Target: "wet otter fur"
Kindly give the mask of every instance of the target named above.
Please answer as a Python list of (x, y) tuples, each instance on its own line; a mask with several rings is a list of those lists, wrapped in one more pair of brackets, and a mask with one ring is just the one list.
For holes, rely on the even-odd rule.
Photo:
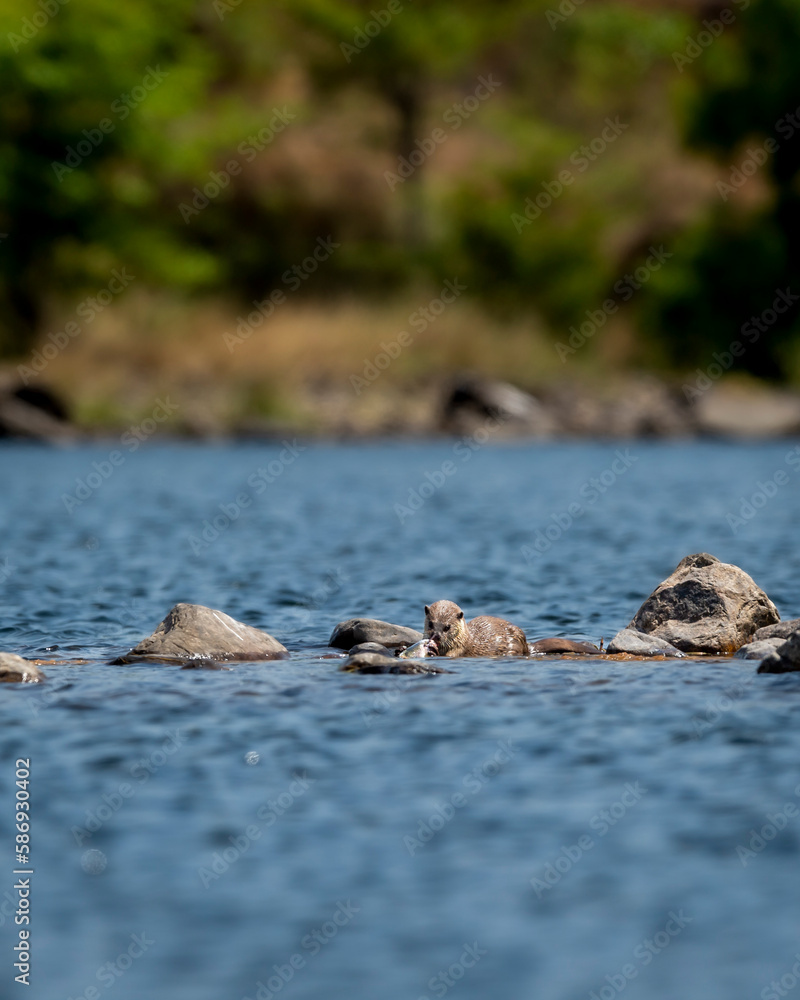
[(524, 632), (507, 620), (490, 616), (481, 616), (465, 622), (463, 611), (453, 602), (444, 600), (425, 607), (424, 637), (433, 641), (436, 645), (439, 656), (454, 657), (479, 657), (524, 656), (529, 655), (529, 648)]

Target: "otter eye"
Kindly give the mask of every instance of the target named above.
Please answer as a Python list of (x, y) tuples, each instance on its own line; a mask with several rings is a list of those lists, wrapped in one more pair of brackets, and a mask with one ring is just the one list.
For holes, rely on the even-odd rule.
[(457, 616), (458, 620), (463, 619), (464, 615), (463, 611), (459, 611), (458, 615)]
[(444, 632), (449, 632), (451, 628), (452, 627), (448, 624), (449, 625), (444, 626), (443, 631)]

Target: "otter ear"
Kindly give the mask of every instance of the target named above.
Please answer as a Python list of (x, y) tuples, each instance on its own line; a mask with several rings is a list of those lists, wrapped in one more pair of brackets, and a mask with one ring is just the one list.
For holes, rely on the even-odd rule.
[(463, 611), (459, 611), (457, 615), (457, 619), (459, 619), (459, 620), (464, 618), (464, 614)]
[(425, 606), (424, 608), (424, 612), (426, 616), (429, 616), (430, 614), (430, 610), (429, 606)]

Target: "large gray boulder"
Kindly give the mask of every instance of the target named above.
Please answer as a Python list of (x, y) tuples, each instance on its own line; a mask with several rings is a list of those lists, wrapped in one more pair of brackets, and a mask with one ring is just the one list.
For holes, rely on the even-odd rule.
[(754, 640), (759, 640), (771, 638), (779, 638), (786, 639), (800, 628), (800, 617), (795, 619), (780, 621), (775, 624), (763, 627), (757, 630), (754, 636)]
[(33, 663), (15, 654), (0, 651), (0, 682), (11, 683), (38, 683), (45, 679), (44, 673)]
[(778, 622), (780, 617), (773, 603), (748, 574), (737, 566), (723, 563), (711, 554), (701, 553), (685, 557), (670, 576), (657, 587), (634, 616), (629, 628), (664, 639), (682, 651), (690, 653), (731, 654), (750, 641), (759, 628)]
[(758, 669), (758, 673), (783, 673), (800, 671), (800, 629), (798, 629), (781, 645), (766, 656), (762, 661)]
[(199, 658), (217, 660), (261, 660), (285, 658), (289, 653), (283, 645), (267, 633), (237, 621), (223, 612), (199, 605), (179, 603), (172, 608), (151, 636), (144, 639), (116, 662), (124, 662), (146, 659), (170, 662), (191, 660)]
[(338, 623), (335, 627), (329, 641), (329, 646), (346, 650), (363, 643), (376, 643), (391, 649), (409, 646), (423, 639), (422, 633), (413, 629), (388, 623), (380, 620), (364, 618), (354, 618)]
[(680, 658), (686, 655), (669, 642), (655, 635), (650, 635), (628, 628), (621, 630), (609, 643), (606, 651), (610, 654), (617, 654), (622, 653), (646, 657), (663, 656)]

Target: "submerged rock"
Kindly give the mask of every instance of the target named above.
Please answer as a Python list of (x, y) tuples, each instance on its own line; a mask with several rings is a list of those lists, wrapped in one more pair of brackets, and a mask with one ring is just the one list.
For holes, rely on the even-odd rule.
[(451, 672), (432, 664), (430, 660), (419, 660), (401, 659), (372, 652), (365, 652), (352, 655), (342, 666), (340, 670), (365, 674), (438, 674)]
[(365, 642), (353, 646), (348, 652), (350, 656), (360, 653), (366, 653), (370, 652), (390, 657), (393, 655), (391, 650), (387, 647), (377, 642)]
[(611, 654), (623, 653), (640, 656), (658, 656), (682, 657), (686, 655), (669, 642), (657, 636), (646, 634), (627, 627), (621, 631), (608, 643), (607, 652)]
[(800, 618), (795, 619), (780, 621), (775, 624), (763, 627), (757, 630), (754, 636), (754, 640), (758, 640), (772, 638), (781, 638), (786, 639), (796, 631), (800, 630)]
[(283, 645), (267, 633), (237, 621), (223, 612), (199, 605), (180, 603), (173, 607), (151, 636), (144, 639), (115, 663), (124, 663), (139, 659), (147, 659), (176, 662), (198, 659), (209, 660), (261, 660), (287, 658), (289, 653)]
[(15, 654), (0, 651), (0, 682), (11, 683), (38, 683), (47, 678), (44, 673), (33, 663)]
[(724, 563), (705, 552), (685, 557), (670, 576), (657, 587), (634, 616), (628, 628), (664, 639), (686, 653), (731, 654), (751, 640), (757, 629), (780, 621), (778, 611), (767, 596), (743, 570), (734, 565)]
[(530, 653), (548, 654), (571, 653), (596, 654), (602, 655), (602, 650), (597, 646), (589, 642), (579, 641), (556, 637), (537, 640), (529, 644)]
[(374, 619), (354, 618), (338, 623), (335, 627), (329, 641), (329, 646), (346, 650), (360, 644), (374, 642), (391, 649), (412, 645), (423, 638), (422, 633), (410, 628), (396, 625)]
[(783, 645), (785, 640), (782, 638), (774, 637), (765, 639), (757, 639), (741, 647), (734, 655), (735, 658), (761, 660), (768, 656), (779, 647)]
[(800, 629), (792, 634), (789, 638), (765, 657), (758, 668), (758, 673), (783, 673), (800, 671)]

